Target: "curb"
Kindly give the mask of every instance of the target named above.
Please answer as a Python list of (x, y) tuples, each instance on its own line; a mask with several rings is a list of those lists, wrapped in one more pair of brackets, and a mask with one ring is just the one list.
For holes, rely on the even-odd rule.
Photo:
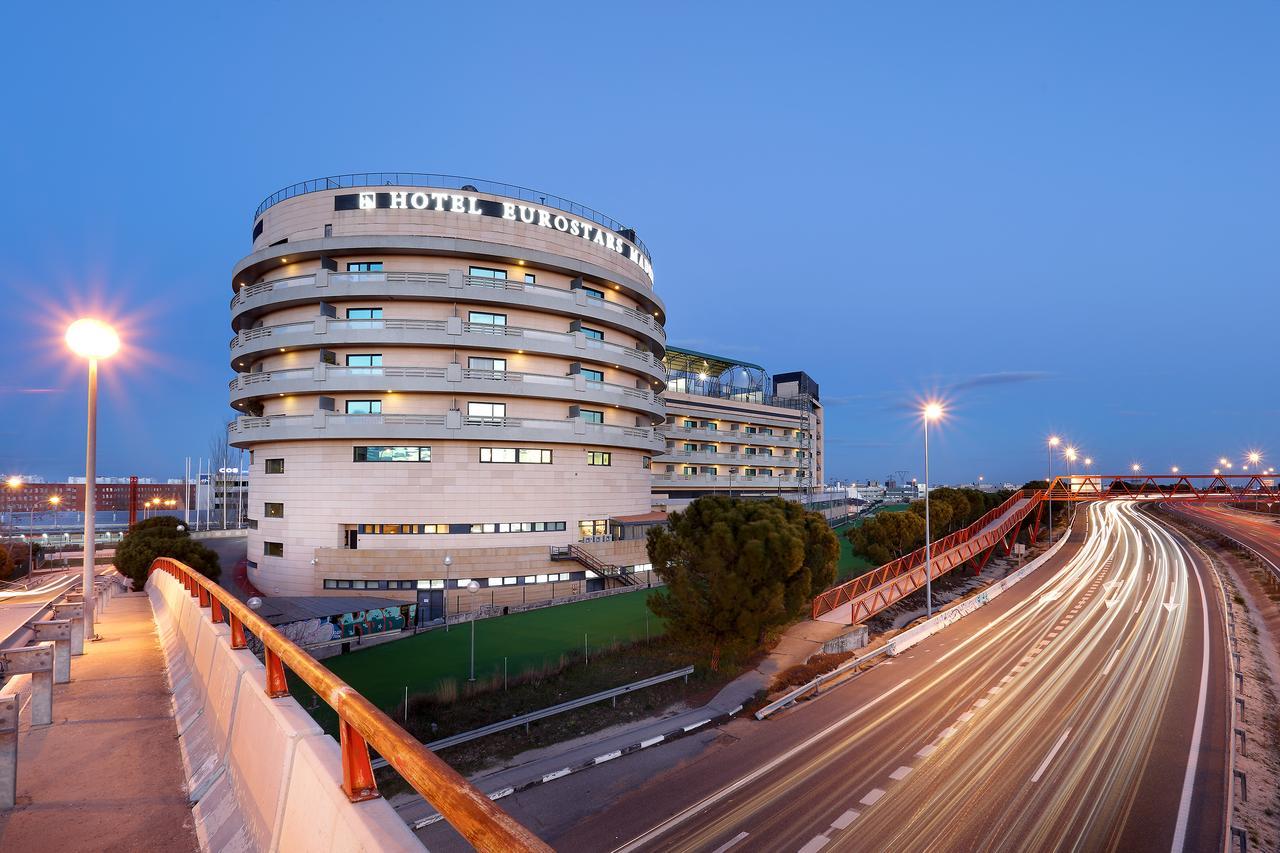
[[(743, 704), (731, 710), (640, 741), (635, 742), (584, 761), (546, 774), (522, 784), (505, 787), (487, 795), (491, 801), (495, 801), (585, 770), (629, 754), (678, 739), (708, 726), (715, 727), (727, 723), (743, 710)], [(443, 815), (437, 814), (412, 822), (409, 827), (416, 831), (443, 820)]]

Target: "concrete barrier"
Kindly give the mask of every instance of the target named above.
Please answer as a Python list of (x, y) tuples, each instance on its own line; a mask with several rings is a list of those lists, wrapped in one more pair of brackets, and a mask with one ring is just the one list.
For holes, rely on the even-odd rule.
[(17, 775), (19, 697), (15, 695), (0, 696), (0, 809), (12, 809), (16, 801)]
[(174, 708), (196, 825), (202, 850), (422, 850), (420, 843), (383, 798), (352, 804), (343, 793), (340, 750), (292, 697), (268, 698), (264, 665), (248, 650), (231, 650), (228, 626), (212, 624), (208, 608), (201, 608), (174, 577), (157, 571), (146, 584), (170, 676)]

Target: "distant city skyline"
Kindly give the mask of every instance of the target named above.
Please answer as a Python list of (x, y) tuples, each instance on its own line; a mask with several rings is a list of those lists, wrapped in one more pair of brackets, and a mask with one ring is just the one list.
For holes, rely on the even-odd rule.
[(424, 62), (416, 49), (383, 51), (378, 66), (328, 76), (279, 47), (282, 32), (301, 45), (368, 28), (362, 14), (331, 4), (303, 14), (272, 4), (243, 15), (79, 9), (71, 22), (56, 7), (28, 5), (6, 11), (12, 32), (59, 32), (59, 62), (49, 64), (39, 39), (17, 39), (0, 61), (12, 80), (39, 67), (45, 83), (6, 92), (8, 114), (22, 117), (21, 131), (0, 138), (9, 202), (0, 213), (8, 370), (0, 383), (0, 470), (64, 479), (83, 464), (84, 375), (60, 344), (63, 323), (92, 310), (121, 322), (125, 349), (102, 369), (99, 470), (169, 478), (235, 414), (227, 405), (228, 270), (249, 248), (253, 208), (267, 195), (298, 180), (372, 168), (446, 172), (533, 186), (626, 219), (653, 252), (656, 288), (667, 305), (669, 343), (810, 373), (821, 386), (826, 415), (826, 479), (881, 479), (897, 469), (922, 470), (916, 402), (934, 393), (948, 398), (950, 417), (930, 432), (934, 479), (1024, 482), (1046, 474), (1045, 439), (1056, 432), (1079, 444), (1105, 471), (1201, 469), (1256, 448), (1280, 460), (1268, 365), (1219, 346), (1263, 334), (1276, 307), (1274, 224), (1280, 142), (1280, 61), (1271, 44), (1280, 8), (1249, 1), (1227, 9), (1086, 5), (1041, 9), (939, 4), (927, 10), (864, 6), (797, 10), (781, 16), (665, 5), (616, 23), (557, 9), (385, 6), (381, 15), (400, 32), (484, 33), (490, 45), (537, 45), (537, 56), (573, 58), (592, 45), (591, 70), (558, 80), (462, 51), (459, 62)]

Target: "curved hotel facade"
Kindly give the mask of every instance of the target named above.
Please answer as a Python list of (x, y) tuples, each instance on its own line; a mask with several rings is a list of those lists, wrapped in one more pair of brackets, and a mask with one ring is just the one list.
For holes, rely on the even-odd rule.
[(251, 451), (249, 579), (267, 595), (311, 595), (340, 590), (379, 590), (382, 595), (450, 609), (538, 600), (627, 581), (626, 570), (646, 563), (642, 540), (619, 541), (608, 534), (620, 519), (642, 519), (650, 511), (652, 459), (668, 449), (656, 427), (665, 422), (665, 310), (655, 291), (649, 254), (634, 232), (602, 214), (547, 194), (475, 180), (416, 174), (373, 174), (324, 179), (287, 188), (263, 202), (253, 218), (253, 252), (236, 264), (232, 276), (231, 404), (241, 413), (229, 428), (232, 444)]

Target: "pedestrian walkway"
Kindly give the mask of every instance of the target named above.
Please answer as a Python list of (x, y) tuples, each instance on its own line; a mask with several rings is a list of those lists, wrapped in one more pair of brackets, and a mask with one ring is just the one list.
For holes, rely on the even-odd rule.
[(185, 781), (162, 656), (149, 601), (143, 592), (117, 595), (98, 616), (96, 629), (102, 639), (87, 646), (87, 654), (72, 658), (72, 681), (54, 687), (53, 725), (31, 728), (27, 692), (19, 728), (17, 808), (0, 814), (0, 850), (193, 851), (199, 849), (184, 786)]

